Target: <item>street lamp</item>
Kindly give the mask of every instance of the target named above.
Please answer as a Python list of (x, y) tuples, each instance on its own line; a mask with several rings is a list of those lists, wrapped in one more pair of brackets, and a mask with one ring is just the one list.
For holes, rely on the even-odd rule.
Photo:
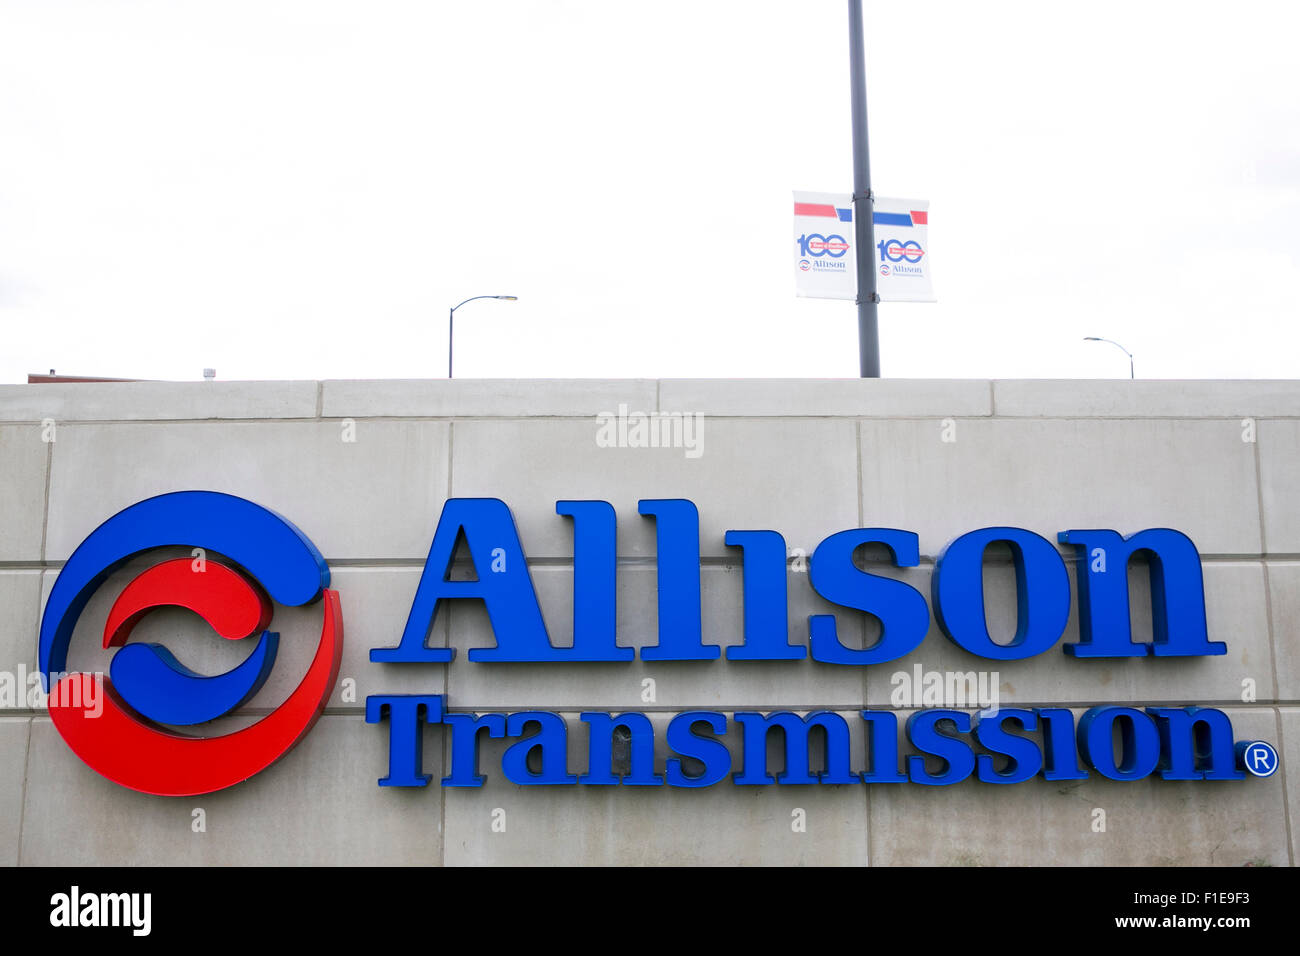
[(450, 308), (449, 315), (449, 337), (448, 360), (448, 379), (452, 379), (453, 359), (453, 342), (454, 314), (457, 309), (471, 301), (488, 298), (501, 300), (516, 301), (518, 296), (506, 295), (483, 295), (469, 298)]
[(1130, 378), (1134, 379), (1133, 355), (1119, 343), (1109, 339), (1098, 337), (1090, 337), (1084, 337), (1084, 341), (1091, 341), (1106, 342), (1119, 348), (1129, 357), (1130, 365)]

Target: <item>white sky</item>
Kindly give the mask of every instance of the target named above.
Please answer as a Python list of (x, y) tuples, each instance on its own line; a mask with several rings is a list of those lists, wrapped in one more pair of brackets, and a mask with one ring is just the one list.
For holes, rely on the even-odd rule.
[[(852, 303), (795, 298), (791, 260), (791, 190), (851, 190), (846, 2), (488, 0), (470, 3), (292, 0), (0, 0), (0, 382), (23, 382), (28, 371), (195, 380), (211, 365), (221, 379), (443, 377), (448, 306), (475, 294), (517, 294), (519, 302), (476, 301), (457, 313), (456, 377), (856, 376), (856, 315)], [(900, 377), (1099, 377), (1127, 375), (1127, 359), (1114, 346), (1080, 341), (1087, 334), (1116, 338), (1136, 354), (1138, 377), (1296, 378), (1300, 289), (1300, 5), (1280, 2), (865, 2), (873, 187), (879, 195), (928, 198), (937, 304), (885, 304), (881, 310), (883, 374)]]

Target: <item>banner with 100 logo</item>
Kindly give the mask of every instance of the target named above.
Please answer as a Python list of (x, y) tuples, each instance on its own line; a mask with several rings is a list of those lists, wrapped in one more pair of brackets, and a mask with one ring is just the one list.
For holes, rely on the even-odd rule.
[[(795, 192), (793, 254), (797, 296), (855, 300), (857, 291), (854, 212), (850, 194)], [(876, 197), (874, 207), (875, 248), (872, 257), (881, 301), (935, 302), (931, 279), (928, 237), (928, 201)]]

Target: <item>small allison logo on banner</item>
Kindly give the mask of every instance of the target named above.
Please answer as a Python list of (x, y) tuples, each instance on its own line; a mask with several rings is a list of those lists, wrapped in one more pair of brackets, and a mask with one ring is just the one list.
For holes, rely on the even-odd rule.
[[(794, 192), (794, 255), (797, 296), (855, 300), (857, 295), (854, 211), (850, 194)], [(873, 218), (876, 246), (874, 252), (878, 294), (883, 302), (935, 302), (929, 264), (928, 223), (928, 200), (875, 198)]]

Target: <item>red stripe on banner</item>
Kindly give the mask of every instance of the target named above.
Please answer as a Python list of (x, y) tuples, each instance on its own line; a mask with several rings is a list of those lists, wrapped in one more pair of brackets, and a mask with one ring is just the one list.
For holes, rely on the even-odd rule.
[(794, 202), (794, 215), (838, 218), (834, 205)]
[(928, 211), (920, 211), (914, 210), (910, 212), (914, 225), (928, 225)]

